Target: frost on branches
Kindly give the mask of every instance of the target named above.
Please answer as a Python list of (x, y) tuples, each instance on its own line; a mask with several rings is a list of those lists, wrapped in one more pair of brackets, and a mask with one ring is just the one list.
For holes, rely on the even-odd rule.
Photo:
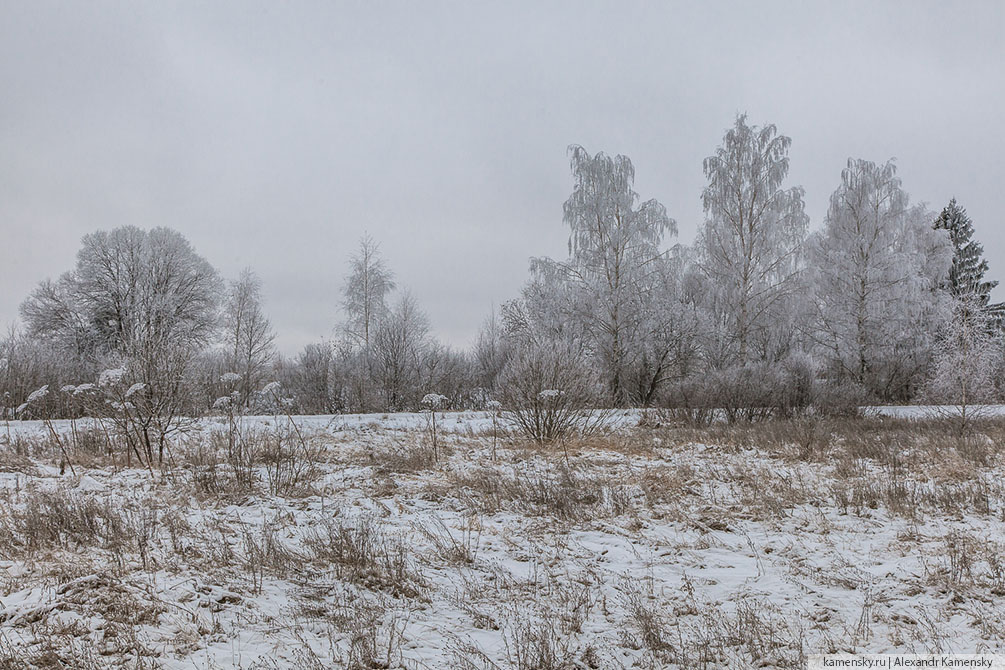
[(995, 395), (995, 376), (1002, 353), (1000, 342), (993, 336), (980, 294), (976, 292), (954, 299), (952, 317), (947, 324), (942, 340), (937, 344), (931, 375), (927, 389), (930, 401), (939, 404), (949, 404), (957, 406), (963, 426), (978, 414), (973, 406), (991, 401)]

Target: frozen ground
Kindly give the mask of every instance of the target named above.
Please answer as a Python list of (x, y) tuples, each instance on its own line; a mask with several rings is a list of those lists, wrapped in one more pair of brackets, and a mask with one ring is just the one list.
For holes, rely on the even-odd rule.
[(447, 414), (435, 455), (424, 415), (317, 416), (302, 422), (303, 441), (279, 418), (248, 419), (233, 440), (221, 420), (176, 447), (167, 474), (130, 468), (83, 438), (74, 453), (76, 475), (63, 472), (39, 425), (11, 423), (11, 443), (0, 450), (0, 668), (519, 668), (802, 667), (805, 654), (842, 651), (1005, 652), (1005, 514), (1000, 445), (1005, 429), (992, 421), (964, 441), (928, 424), (813, 421), (699, 429), (638, 426), (638, 413), (623, 414), (612, 434), (548, 450), (493, 436), (492, 418), (482, 413)]

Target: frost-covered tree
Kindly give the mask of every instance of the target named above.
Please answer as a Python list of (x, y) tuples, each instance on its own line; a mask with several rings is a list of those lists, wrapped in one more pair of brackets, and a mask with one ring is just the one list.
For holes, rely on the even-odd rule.
[(677, 235), (676, 222), (668, 216), (665, 207), (654, 199), (639, 203), (639, 196), (634, 190), (635, 170), (629, 158), (621, 155), (610, 157), (601, 152), (591, 157), (580, 145), (570, 148), (574, 190), (564, 205), (564, 221), (570, 228), (569, 250), (571, 258), (563, 269), (567, 278), (578, 289), (580, 314), (592, 337), (594, 349), (604, 371), (611, 397), (617, 405), (628, 401), (627, 375), (634, 358), (641, 353), (640, 340), (645, 334), (642, 328), (644, 317), (651, 308), (651, 288), (657, 276), (663, 256), (661, 247), (665, 234)]
[(503, 325), (494, 308), (492, 312), (483, 323), (480, 329), (473, 353), (475, 378), (477, 385), (488, 394), (495, 388), (498, 376), (506, 362), (509, 353), (504, 338), (504, 330)]
[(57, 339), (84, 355), (94, 356), (112, 352), (116, 353), (170, 341), (206, 341), (215, 331), (215, 313), (219, 292), (219, 279), (214, 269), (192, 249), (188, 242), (177, 231), (158, 227), (149, 231), (127, 226), (108, 231), (101, 231), (84, 236), (74, 270), (63, 275), (58, 282), (44, 281), (22, 305), (21, 311), (31, 333)]
[(474, 402), (482, 398), (484, 394), (480, 391), (476, 392), (477, 382), (471, 358), (467, 352), (458, 351), (446, 346), (430, 337), (420, 355), (416, 394), (424, 389), (435, 388), (448, 398), (449, 405), (456, 408), (473, 406)]
[(707, 219), (698, 240), (701, 268), (715, 290), (715, 308), (727, 325), (736, 360), (742, 364), (755, 357), (753, 342), (778, 322), (776, 313), (787, 297), (797, 290), (800, 252), (806, 233), (808, 218), (804, 212), (802, 187), (781, 188), (789, 170), (789, 137), (778, 135), (774, 124), (761, 127), (748, 125), (745, 115), (739, 115), (714, 155), (704, 159), (704, 170), (708, 183), (701, 196)]
[(953, 250), (953, 259), (946, 281), (946, 287), (955, 298), (963, 298), (973, 295), (977, 297), (982, 307), (987, 307), (992, 290), (997, 286), (998, 281), (985, 281), (984, 277), (989, 268), (988, 262), (983, 256), (983, 246), (973, 238), (974, 232), (973, 224), (966, 212), (953, 197), (935, 221), (934, 228), (948, 231)]
[(694, 295), (692, 282), (694, 268), (693, 255), (688, 248), (676, 244), (654, 264), (655, 272), (641, 285), (646, 293), (646, 301), (640, 301), (642, 309), (638, 311), (638, 334), (634, 352), (627, 365), (626, 383), (631, 401), (643, 407), (653, 404), (668, 383), (688, 375), (700, 365), (701, 345), (707, 323), (706, 312)]
[(938, 288), (950, 265), (951, 253), (947, 233), (931, 228), (929, 215), (923, 208), (911, 207), (892, 161), (882, 164), (851, 158), (841, 175), (841, 183), (831, 197), (824, 229), (813, 238), (812, 248), (814, 324), (810, 335), (829, 361), (832, 374), (860, 384), (882, 399), (906, 399), (923, 376), (946, 308), (946, 293)]
[(182, 235), (164, 227), (146, 231), (130, 226), (85, 235), (75, 268), (55, 282), (43, 282), (20, 307), (30, 334), (58, 344), (65, 353), (91, 361), (106, 360), (125, 367), (129, 383), (143, 386), (129, 398), (136, 417), (135, 426), (148, 452), (156, 444), (162, 457), (165, 437), (178, 425), (179, 414), (185, 406), (187, 374), (195, 357), (214, 337), (218, 323), (218, 305), (222, 285), (214, 268), (196, 252)]
[(225, 342), (228, 358), (228, 370), (239, 375), (241, 379), (236, 383), (240, 406), (246, 406), (252, 393), (262, 387), (266, 381), (268, 366), (275, 356), (275, 333), (268, 318), (264, 314), (261, 303), (261, 282), (254, 272), (247, 268), (241, 272), (239, 279), (229, 284), (224, 307)]
[(932, 372), (927, 389), (928, 400), (937, 404), (950, 404), (956, 406), (958, 413), (955, 417), (963, 428), (978, 414), (974, 406), (991, 401), (995, 393), (995, 377), (1002, 354), (1000, 341), (993, 337), (989, 325), (983, 297), (977, 291), (954, 297), (951, 318), (947, 321), (944, 331), (935, 351)]
[(339, 381), (341, 376), (340, 361), (336, 347), (329, 340), (307, 344), (298, 355), (283, 385), (291, 392), (296, 401), (298, 411), (309, 414), (332, 414), (345, 409), (341, 402)]
[(521, 291), (520, 298), (504, 303), (500, 310), (504, 334), (507, 340), (523, 344), (531, 343), (540, 344), (561, 341), (567, 347), (585, 348), (588, 338), (587, 327), (580, 317), (583, 311), (578, 304), (581, 298), (574, 285), (567, 280), (564, 265), (547, 258), (530, 260), (530, 278)]
[(365, 348), (369, 348), (371, 337), (380, 319), (388, 313), (387, 297), (395, 287), (393, 273), (389, 270), (380, 254), (379, 245), (369, 235), (365, 235), (360, 241), (357, 253), (353, 255), (350, 261), (350, 271), (343, 289), (343, 305), (348, 318), (346, 329), (348, 333), (359, 341)]
[(392, 311), (381, 321), (373, 335), (371, 344), (376, 381), (382, 395), (384, 407), (390, 411), (397, 411), (415, 403), (418, 399), (421, 368), (423, 357), (429, 345), (428, 333), (429, 329), (428, 319), (410, 294), (405, 293), (399, 299)]
[[(68, 380), (76, 382), (93, 374), (93, 369), (84, 362), (68, 354), (58, 343), (32, 335), (16, 325), (11, 325), (5, 337), (0, 338), (0, 418), (14, 419), (14, 409), (25, 403), (28, 397), (33, 391), (46, 385), (54, 389), (60, 388)], [(73, 416), (66, 411), (68, 407), (56, 405), (63, 399), (63, 394), (52, 394), (45, 399), (48, 410), (61, 416)], [(31, 410), (38, 409), (36, 404)]]
[[(570, 227), (569, 260), (534, 259), (531, 272), (536, 275), (528, 291), (538, 294), (523, 303), (527, 309), (522, 316), (535, 317), (548, 328), (560, 328), (570, 335), (582, 330), (583, 342), (600, 364), (611, 399), (618, 404), (626, 403), (629, 396), (626, 377), (634, 359), (641, 351), (642, 322), (651, 298), (650, 288), (663, 255), (660, 245), (666, 234), (676, 234), (676, 223), (668, 217), (664, 206), (655, 200), (640, 203), (634, 188), (635, 171), (630, 159), (621, 155), (612, 157), (602, 153), (591, 156), (582, 146), (571, 146), (570, 161), (574, 182), (573, 192), (564, 205), (564, 221)], [(520, 314), (511, 311), (510, 316), (520, 318)]]

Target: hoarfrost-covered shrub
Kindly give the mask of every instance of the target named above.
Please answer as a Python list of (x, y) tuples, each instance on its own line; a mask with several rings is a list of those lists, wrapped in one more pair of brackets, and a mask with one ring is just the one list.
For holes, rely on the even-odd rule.
[(433, 410), (438, 409), (446, 405), (449, 399), (443, 395), (435, 393), (428, 393), (423, 397), (421, 402), (422, 406)]
[(714, 370), (690, 377), (671, 389), (666, 406), (688, 422), (695, 423), (710, 423), (720, 411), (728, 422), (761, 420), (769, 417), (774, 413), (779, 400), (778, 396), (780, 372), (772, 366), (762, 363), (749, 363), (718, 370)]
[(125, 377), (128, 371), (123, 367), (118, 368), (107, 369), (100, 373), (98, 380), (98, 386), (103, 388), (118, 385)]
[(691, 424), (708, 425), (720, 414), (729, 422), (762, 420), (773, 417), (791, 417), (806, 413), (816, 406), (822, 395), (816, 362), (810, 357), (802, 354), (796, 354), (777, 362), (753, 362), (698, 374), (669, 385), (662, 397), (663, 414), (669, 419)]
[(775, 392), (775, 407), (777, 412), (784, 416), (791, 416), (804, 413), (816, 402), (818, 389), (817, 379), (818, 365), (810, 355), (795, 352), (777, 364), (773, 381), (777, 384)]
[(953, 311), (935, 352), (931, 375), (925, 390), (929, 401), (938, 405), (952, 405), (956, 408), (950, 413), (960, 424), (961, 430), (965, 429), (970, 421), (978, 417), (983, 409), (982, 404), (994, 401), (996, 394), (994, 379), (1002, 353), (1000, 343), (994, 338), (986, 311), (976, 295), (969, 295), (954, 300)]
[(500, 374), (499, 384), (506, 415), (519, 431), (529, 438), (541, 443), (554, 442), (576, 434), (581, 435), (592, 433), (604, 425), (607, 413), (597, 409), (600, 387), (597, 373), (582, 356), (561, 345), (528, 345), (512, 355)]

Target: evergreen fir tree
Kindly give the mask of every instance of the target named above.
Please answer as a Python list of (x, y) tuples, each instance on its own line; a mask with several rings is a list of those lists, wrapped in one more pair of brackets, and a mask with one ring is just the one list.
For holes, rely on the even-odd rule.
[(946, 288), (956, 298), (964, 298), (972, 295), (976, 297), (982, 307), (987, 309), (992, 289), (999, 283), (995, 281), (984, 281), (984, 276), (989, 268), (987, 260), (983, 258), (983, 246), (973, 238), (974, 230), (972, 221), (953, 198), (943, 210), (935, 222), (934, 228), (948, 230), (954, 251), (952, 264), (947, 281)]

